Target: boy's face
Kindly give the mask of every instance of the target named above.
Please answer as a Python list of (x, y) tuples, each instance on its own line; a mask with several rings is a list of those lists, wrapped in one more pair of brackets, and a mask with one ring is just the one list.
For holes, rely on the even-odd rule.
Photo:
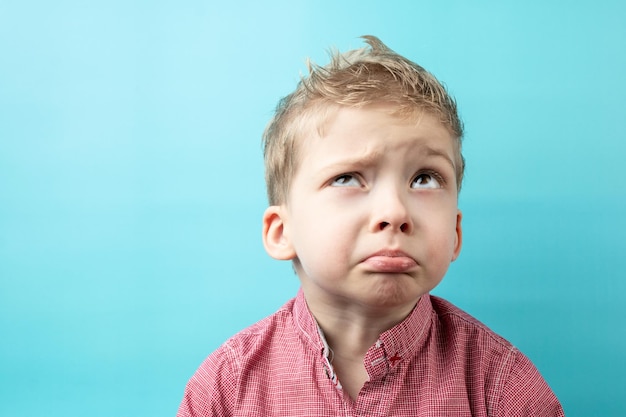
[(301, 143), (301, 159), (285, 205), (269, 207), (264, 216), (264, 242), (269, 254), (277, 259), (296, 259), (295, 265), (309, 303), (337, 306), (361, 306), (365, 308), (409, 310), (421, 296), (435, 287), (443, 277), (450, 263), (458, 256), (461, 246), (461, 214), (457, 207), (457, 188), (454, 161), (454, 140), (445, 127), (432, 116), (424, 114), (418, 118), (405, 119), (392, 116), (383, 105), (359, 109), (339, 107), (333, 118), (324, 125), (323, 135), (304, 138)]

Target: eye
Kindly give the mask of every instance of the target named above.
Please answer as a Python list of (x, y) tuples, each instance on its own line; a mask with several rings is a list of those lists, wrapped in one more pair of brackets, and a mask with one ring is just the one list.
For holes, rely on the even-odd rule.
[(411, 188), (418, 189), (433, 189), (442, 188), (443, 181), (439, 177), (436, 173), (421, 173), (416, 176), (411, 183)]
[(337, 187), (360, 187), (361, 183), (357, 177), (352, 174), (343, 174), (333, 179), (330, 185)]

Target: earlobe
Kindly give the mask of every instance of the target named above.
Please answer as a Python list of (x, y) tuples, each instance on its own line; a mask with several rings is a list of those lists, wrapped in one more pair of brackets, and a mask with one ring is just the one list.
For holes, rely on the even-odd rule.
[(269, 206), (266, 210), (263, 216), (263, 240), (264, 246), (268, 254), (272, 257), (279, 260), (289, 260), (294, 259), (296, 255), (288, 235), (286, 225), (286, 215), (284, 206)]
[(460, 253), (462, 245), (462, 212), (458, 209), (456, 219), (456, 233), (454, 249), (453, 254), (451, 261), (455, 261), (458, 257)]

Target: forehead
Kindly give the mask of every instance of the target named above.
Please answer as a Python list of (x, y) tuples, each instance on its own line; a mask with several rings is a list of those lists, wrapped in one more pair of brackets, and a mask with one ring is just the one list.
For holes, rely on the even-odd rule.
[(437, 117), (425, 112), (416, 112), (406, 115), (394, 114), (395, 107), (387, 105), (377, 105), (357, 108), (351, 107), (332, 106), (307, 118), (306, 128), (302, 130), (299, 147), (300, 162), (311, 156), (331, 158), (335, 155), (353, 154), (356, 156), (370, 157), (396, 149), (407, 152), (446, 157), (456, 170), (455, 155), (458, 150), (454, 139), (448, 128)]

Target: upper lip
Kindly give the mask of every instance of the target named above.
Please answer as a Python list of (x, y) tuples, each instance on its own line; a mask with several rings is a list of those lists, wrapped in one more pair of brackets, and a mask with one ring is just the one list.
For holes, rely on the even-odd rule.
[(412, 256), (401, 250), (397, 249), (383, 249), (376, 252), (369, 254), (366, 258), (365, 256), (364, 260), (369, 258), (378, 256), (391, 257), (406, 257), (412, 259), (416, 261)]

